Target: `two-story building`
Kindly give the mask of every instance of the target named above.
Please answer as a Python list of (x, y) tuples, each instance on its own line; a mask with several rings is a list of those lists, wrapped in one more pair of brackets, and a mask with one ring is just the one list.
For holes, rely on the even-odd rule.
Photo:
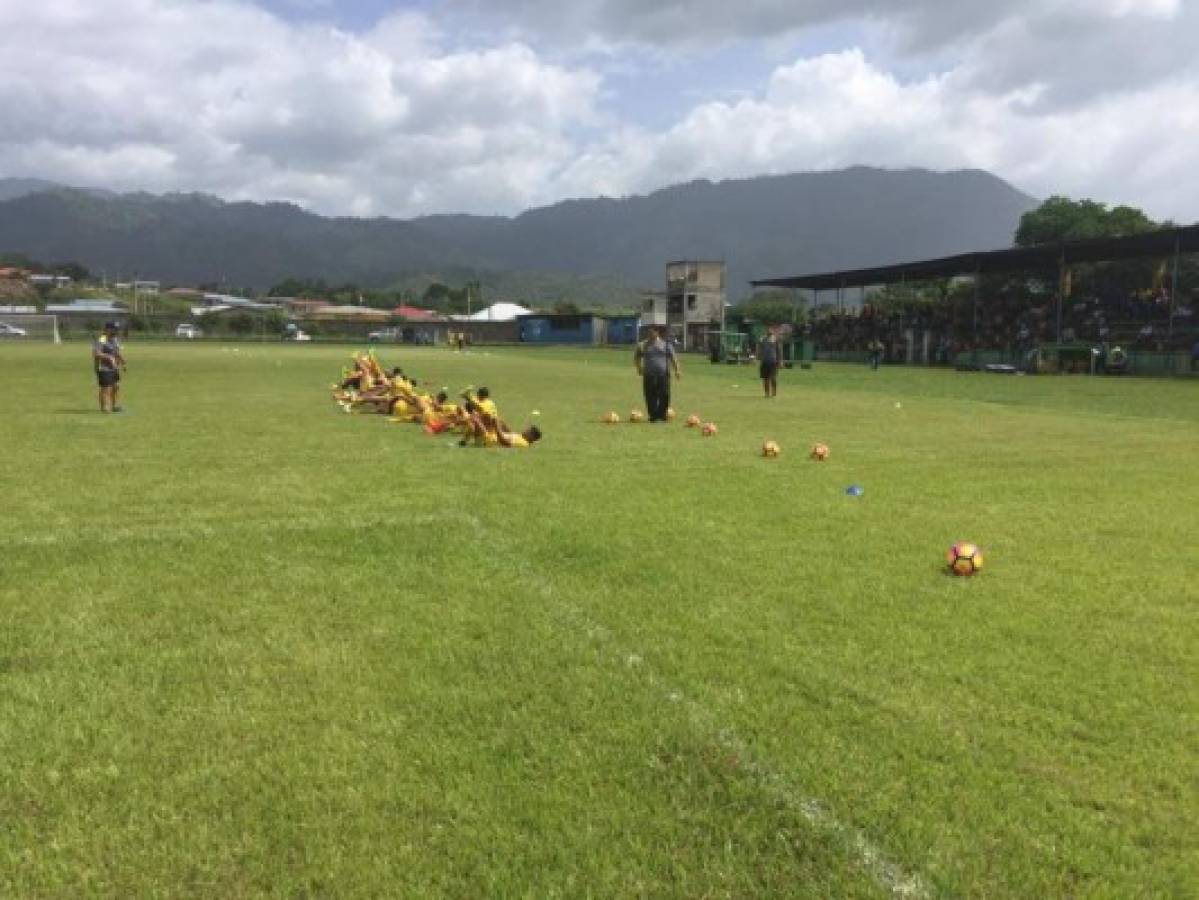
[(664, 326), (684, 350), (704, 350), (707, 346), (710, 333), (720, 331), (726, 296), (726, 268), (723, 261), (673, 261), (666, 265), (666, 291), (643, 294), (641, 326)]

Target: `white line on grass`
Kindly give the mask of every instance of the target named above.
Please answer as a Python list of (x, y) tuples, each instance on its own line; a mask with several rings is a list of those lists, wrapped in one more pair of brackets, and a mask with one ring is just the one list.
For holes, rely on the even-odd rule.
[[(639, 654), (608, 648), (611, 659), (638, 672), (668, 702), (682, 706), (697, 729), (712, 736), (722, 748), (736, 755), (741, 765), (773, 799), (798, 812), (812, 827), (846, 842), (875, 882), (892, 896), (906, 898), (929, 897), (929, 891), (919, 874), (909, 872), (892, 860), (861, 831), (839, 820), (821, 800), (806, 795), (784, 775), (755, 755), (749, 744), (730, 727), (722, 724), (709, 709), (657, 675)], [(578, 607), (556, 605), (552, 608), (575, 630), (583, 633), (598, 645), (612, 644), (611, 630), (593, 620)], [(539, 588), (542, 596), (549, 600), (554, 597), (554, 588), (543, 581)]]
[[(529, 575), (544, 598), (556, 600), (547, 608), (567, 626), (607, 650), (611, 661), (638, 672), (668, 703), (682, 705), (696, 729), (710, 735), (724, 749), (736, 755), (744, 768), (772, 798), (799, 813), (812, 827), (845, 841), (877, 884), (894, 897), (925, 898), (930, 893), (922, 878), (892, 861), (859, 830), (839, 820), (819, 799), (806, 795), (783, 774), (753, 753), (751, 746), (730, 727), (721, 723), (711, 710), (656, 674), (641, 655), (615, 647), (611, 630), (594, 620), (576, 605), (561, 605), (553, 586), (531, 566)], [(134, 539), (169, 540), (205, 538), (228, 533), (229, 522), (197, 523), (180, 527), (150, 523), (86, 538), (103, 542)], [(462, 510), (412, 516), (409, 525), (428, 525), (437, 522), (456, 522), (468, 526), (478, 539), (488, 539), (493, 545), (506, 544), (511, 559), (518, 559), (518, 549), (505, 536), (494, 533), (476, 516)], [(57, 532), (48, 535), (16, 537), (15, 544), (28, 546), (47, 545), (80, 539), (80, 535)], [(272, 531), (298, 532), (331, 528), (330, 522), (310, 523), (292, 518), (271, 523)], [(348, 526), (353, 529), (374, 528), (384, 521), (372, 522), (357, 520)], [(259, 520), (254, 529), (263, 527)]]

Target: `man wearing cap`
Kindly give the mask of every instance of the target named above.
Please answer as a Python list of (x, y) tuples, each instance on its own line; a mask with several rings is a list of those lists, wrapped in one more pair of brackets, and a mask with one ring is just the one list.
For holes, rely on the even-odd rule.
[(118, 336), (119, 326), (114, 322), (107, 322), (104, 326), (102, 333), (93, 344), (93, 360), (99, 388), (99, 404), (101, 412), (118, 412), (122, 409), (117, 404), (120, 376), (126, 366)]

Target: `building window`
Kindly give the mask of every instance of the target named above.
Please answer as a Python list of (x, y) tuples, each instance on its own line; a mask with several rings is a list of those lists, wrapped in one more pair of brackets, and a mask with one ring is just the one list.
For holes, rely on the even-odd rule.
[(687, 306), (688, 310), (694, 311), (697, 306), (697, 295), (693, 294), (689, 294), (687, 297)]

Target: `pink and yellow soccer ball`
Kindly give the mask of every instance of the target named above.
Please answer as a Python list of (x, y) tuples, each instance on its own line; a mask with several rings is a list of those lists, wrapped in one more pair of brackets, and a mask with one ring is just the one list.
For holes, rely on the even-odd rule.
[(947, 563), (950, 571), (956, 576), (970, 576), (980, 571), (983, 565), (983, 556), (981, 550), (976, 544), (966, 541), (958, 541), (946, 553)]
[(644, 421), (644, 414), (638, 410), (634, 410), (630, 412), (629, 418), (629, 422), (634, 423), (639, 423)]
[(615, 424), (619, 423), (620, 419), (619, 415), (614, 411), (610, 411), (601, 417), (601, 421), (606, 424)]
[(766, 440), (762, 446), (762, 456), (768, 458), (777, 458), (781, 453), (781, 448), (777, 442), (772, 440)]
[(828, 459), (830, 451), (826, 444), (818, 442), (811, 447), (810, 456), (811, 460), (822, 462)]
[(700, 417), (696, 414), (690, 414), (685, 421), (686, 427), (692, 428), (700, 426), (701, 421)]
[(675, 421), (677, 414), (673, 407), (668, 407), (666, 414), (666, 421)]
[(713, 422), (707, 422), (702, 427), (701, 432), (703, 436), (708, 437), (715, 436), (718, 432), (717, 424)]

